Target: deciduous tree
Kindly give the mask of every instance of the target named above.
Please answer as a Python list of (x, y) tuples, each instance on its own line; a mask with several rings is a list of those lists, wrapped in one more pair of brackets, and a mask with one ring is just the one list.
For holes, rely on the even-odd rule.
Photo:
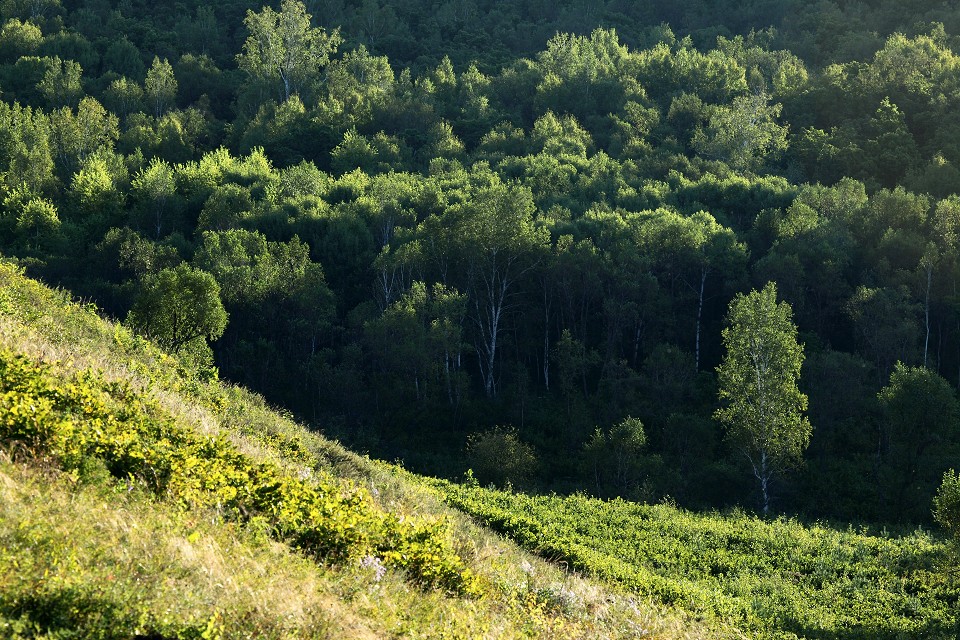
[(256, 78), (271, 82), (280, 81), (282, 88), (280, 96), (284, 102), (319, 75), (322, 67), (328, 63), (330, 54), (335, 51), (341, 41), (338, 28), (328, 34), (324, 29), (310, 27), (311, 16), (306, 13), (305, 5), (298, 0), (283, 0), (279, 13), (268, 6), (258, 13), (249, 10), (244, 22), (250, 33), (238, 58), (240, 68)]
[(128, 316), (127, 322), (139, 332), (153, 339), (164, 348), (174, 352), (179, 351), (195, 340), (214, 340), (221, 336), (227, 325), (228, 316), (221, 302), (219, 286), (211, 275), (203, 271), (194, 269), (184, 262), (176, 267), (164, 269), (154, 276), (147, 276), (142, 290)]
[(802, 347), (797, 341), (797, 331), (792, 319), (792, 310), (786, 302), (778, 303), (775, 283), (768, 283), (761, 292), (753, 291), (746, 295), (740, 294), (731, 302), (727, 319), (728, 325), (721, 333), (728, 353), (718, 369), (719, 396), (724, 405), (715, 415), (727, 426), (727, 437), (746, 457), (760, 486), (764, 515), (770, 512), (770, 485), (775, 475), (801, 462), (803, 452), (809, 443), (812, 427), (803, 413), (807, 406), (807, 397), (797, 387), (804, 355)]
[(154, 117), (160, 118), (173, 103), (176, 97), (178, 83), (175, 78), (173, 69), (166, 57), (161, 61), (158, 57), (154, 57), (152, 65), (146, 76), (144, 85), (145, 93), (154, 112)]

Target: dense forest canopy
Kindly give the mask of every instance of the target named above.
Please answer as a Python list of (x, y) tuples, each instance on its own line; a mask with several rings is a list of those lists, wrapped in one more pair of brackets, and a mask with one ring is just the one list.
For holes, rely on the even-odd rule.
[(773, 281), (786, 332), (798, 340), (796, 407), (806, 406), (809, 445), (763, 489), (764, 505), (813, 516), (892, 521), (926, 521), (939, 480), (960, 455), (960, 297), (960, 9), (935, 1), (561, 2), (284, 0), (280, 3), (6, 0), (0, 4), (0, 251), (40, 278), (60, 284), (184, 357), (195, 369), (251, 386), (307, 422), (362, 449), (434, 474), (459, 477), (470, 467), (481, 481), (654, 500), (669, 496), (684, 506), (758, 505), (757, 490), (737, 425), (718, 420), (738, 396), (718, 384), (730, 302)]

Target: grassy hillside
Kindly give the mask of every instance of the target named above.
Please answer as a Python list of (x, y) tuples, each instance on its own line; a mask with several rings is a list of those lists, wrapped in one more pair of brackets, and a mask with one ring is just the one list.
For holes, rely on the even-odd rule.
[(641, 505), (620, 500), (604, 501), (582, 496), (531, 496), (438, 481), (436, 485), (448, 502), (547, 556), (642, 593), (646, 593), (704, 617), (733, 623), (752, 637), (779, 638), (893, 639), (898, 638), (950, 639), (960, 637), (960, 580), (950, 574), (950, 550), (943, 541), (922, 529), (908, 535), (804, 525), (791, 520), (766, 521), (741, 513), (696, 515), (668, 505)]
[(14, 267), (0, 263), (0, 635), (5, 637), (84, 638), (370, 637), (453, 638), (572, 637), (736, 637), (720, 623), (706, 627), (690, 616), (543, 562), (440, 503), (433, 488), (357, 456), (305, 430), (243, 390), (196, 377), (180, 363), (124, 329), (101, 320), (93, 310), (22, 276)]

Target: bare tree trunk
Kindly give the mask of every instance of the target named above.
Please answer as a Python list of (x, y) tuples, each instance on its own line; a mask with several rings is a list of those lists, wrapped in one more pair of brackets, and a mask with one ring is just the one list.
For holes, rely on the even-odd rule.
[(699, 372), (700, 361), (701, 331), (701, 324), (702, 312), (704, 300), (705, 284), (708, 272), (707, 268), (701, 271), (701, 278), (699, 291), (698, 306), (696, 320), (695, 358), (695, 371)]
[(161, 237), (164, 203), (162, 200), (155, 204), (155, 222), (156, 238), (158, 241)]
[(760, 480), (763, 504), (763, 513), (765, 517), (769, 514), (770, 506), (769, 487), (770, 475), (768, 466), (766, 453), (761, 453), (761, 461)]
[(930, 293), (931, 289), (933, 268), (932, 261), (928, 261), (926, 268), (927, 282), (925, 300), (925, 333), (924, 352), (923, 365), (926, 369), (928, 361), (928, 354), (930, 335)]
[(499, 277), (495, 269), (485, 281), (486, 298), (483, 302), (484, 309), (480, 310), (481, 300), (477, 300), (478, 314), (478, 323), (481, 334), (480, 365), (486, 395), (491, 398), (495, 396), (495, 375), (494, 371), (499, 335), (501, 317), (510, 280), (505, 277)]

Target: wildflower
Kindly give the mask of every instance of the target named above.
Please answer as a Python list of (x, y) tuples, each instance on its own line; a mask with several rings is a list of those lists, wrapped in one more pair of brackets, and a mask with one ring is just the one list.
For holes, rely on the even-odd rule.
[(374, 582), (380, 582), (385, 575), (387, 570), (378, 557), (371, 555), (367, 555), (360, 561), (360, 567), (366, 570), (372, 570), (373, 574)]

